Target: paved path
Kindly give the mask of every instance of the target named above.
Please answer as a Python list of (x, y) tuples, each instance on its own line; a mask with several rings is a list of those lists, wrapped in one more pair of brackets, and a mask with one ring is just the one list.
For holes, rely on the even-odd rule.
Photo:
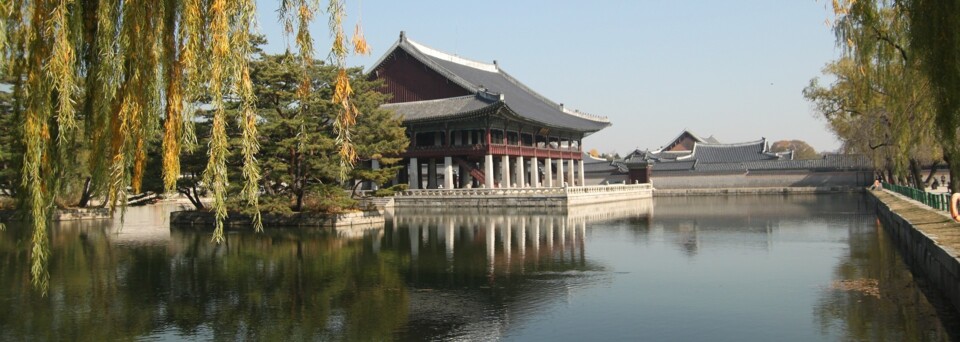
[(921, 203), (892, 192), (886, 191), (871, 191), (875, 196), (888, 205), (890, 209), (900, 215), (918, 230), (927, 236), (954, 258), (960, 257), (960, 223), (956, 222), (950, 218), (949, 213), (933, 209)]

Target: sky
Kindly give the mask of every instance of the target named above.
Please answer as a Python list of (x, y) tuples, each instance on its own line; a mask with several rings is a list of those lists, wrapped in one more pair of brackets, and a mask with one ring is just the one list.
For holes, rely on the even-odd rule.
[[(833, 33), (825, 21), (833, 16), (825, 0), (635, 1), (498, 1), (347, 0), (346, 30), (350, 35), (359, 21), (372, 51), (370, 56), (350, 57), (347, 64), (369, 68), (398, 40), (400, 31), (405, 31), (408, 38), (432, 48), (482, 62), (497, 61), (501, 68), (539, 93), (572, 109), (608, 117), (612, 125), (584, 139), (584, 148), (624, 155), (636, 149), (657, 149), (686, 129), (704, 137), (712, 136), (725, 143), (753, 141), (766, 137), (769, 141), (802, 139), (819, 151), (835, 151), (840, 144), (801, 94), (812, 78), (820, 77), (822, 67), (839, 55)], [(278, 54), (288, 48), (295, 50), (292, 38), (285, 36), (276, 12), (279, 1), (258, 0), (259, 31), (269, 39), (265, 51)], [(316, 56), (326, 57), (330, 42), (325, 13), (319, 13), (310, 33), (315, 37)]]

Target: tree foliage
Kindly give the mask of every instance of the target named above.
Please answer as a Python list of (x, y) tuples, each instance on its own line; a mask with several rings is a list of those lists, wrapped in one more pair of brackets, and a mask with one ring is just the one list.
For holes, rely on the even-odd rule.
[(899, 2), (879, 1), (834, 1), (835, 18), (834, 25), (838, 45), (842, 48), (843, 56), (825, 67), (823, 72), (835, 81), (826, 87), (814, 78), (803, 94), (814, 103), (816, 110), (828, 121), (828, 126), (843, 142), (844, 152), (870, 155), (878, 168), (887, 170), (891, 181), (900, 178), (912, 179), (916, 187), (921, 185), (919, 171), (920, 165), (933, 163), (943, 158), (945, 147), (937, 133), (936, 116), (932, 106), (934, 89), (922, 69), (910, 35), (911, 27), (910, 13)]
[[(214, 194), (213, 208), (218, 218), (213, 240), (219, 242), (223, 240), (222, 221), (227, 216), (228, 153), (227, 126), (236, 125), (241, 132), (243, 200), (255, 209), (258, 205), (260, 171), (255, 159), (259, 146), (249, 65), (251, 50), (249, 43), (256, 13), (253, 0), (111, 0), (89, 1), (61, 0), (0, 1), (0, 66), (13, 80), (14, 114), (18, 121), (16, 131), (21, 149), (19, 203), (29, 214), (34, 230), (32, 255), (34, 285), (46, 289), (47, 230), (49, 214), (65, 192), (62, 181), (66, 172), (89, 174), (90, 181), (84, 187), (105, 198), (112, 208), (124, 202), (128, 188), (139, 192), (146, 169), (149, 142), (162, 140), (165, 189), (174, 189), (179, 175), (179, 152), (194, 145), (192, 114), (198, 103), (212, 104), (213, 116), (204, 178)], [(335, 119), (342, 165), (353, 165), (355, 155), (350, 134), (360, 112), (354, 104), (348, 77), (337, 77), (330, 101), (340, 106)], [(297, 28), (296, 41), (303, 71), (312, 60), (313, 46), (307, 29), (319, 4), (314, 0), (282, 0), (279, 11), (291, 33)], [(330, 57), (342, 76), (346, 74), (345, 57), (349, 52), (342, 26), (344, 18), (343, 0), (328, 0), (327, 13), (334, 42)], [(234, 101), (240, 109), (228, 117), (226, 101)], [(310, 82), (302, 71), (300, 84)]]
[[(296, 81), (300, 76), (295, 56), (288, 54), (275, 55), (263, 55), (251, 64), (251, 76), (257, 100), (256, 108), (261, 119), (261, 152), (258, 156), (263, 168), (263, 190), (267, 201), (276, 204), (269, 207), (277, 210), (287, 207), (294, 211), (304, 210), (304, 198), (312, 192), (332, 193), (327, 186), (339, 187), (342, 169), (337, 127), (338, 105), (327, 100), (335, 90), (333, 84), (341, 74), (338, 68), (314, 61), (307, 70), (310, 81), (308, 94), (305, 98), (300, 92), (302, 85)], [(352, 141), (354, 152), (360, 160), (375, 160), (385, 167), (378, 170), (365, 166), (348, 169), (348, 179), (369, 180), (382, 183), (395, 175), (398, 167), (394, 166), (399, 160), (395, 157), (405, 150), (408, 142), (399, 118), (393, 113), (379, 108), (387, 96), (377, 91), (380, 83), (367, 80), (360, 68), (350, 68), (345, 71), (354, 90), (352, 105), (363, 114), (355, 124)]]
[(815, 149), (803, 140), (782, 140), (773, 143), (770, 148), (770, 152), (780, 152), (793, 151), (794, 155), (794, 159), (798, 160), (813, 159), (818, 159), (819, 155)]

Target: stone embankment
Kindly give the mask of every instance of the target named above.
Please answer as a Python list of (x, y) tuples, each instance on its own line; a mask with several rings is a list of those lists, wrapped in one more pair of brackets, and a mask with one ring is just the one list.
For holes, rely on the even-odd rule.
[(742, 188), (701, 188), (679, 189), (665, 189), (657, 188), (654, 192), (654, 197), (689, 196), (737, 195), (744, 194), (816, 194), (829, 193), (858, 192), (862, 191), (863, 187), (834, 186), (829, 187), (764, 187)]
[(918, 202), (888, 191), (868, 191), (868, 195), (876, 205), (878, 216), (882, 224), (898, 246), (907, 263), (916, 271), (922, 272), (934, 287), (952, 303), (955, 309), (960, 310), (960, 253), (960, 223), (954, 221), (944, 212), (932, 209)]
[[(382, 227), (385, 221), (383, 215), (376, 210), (336, 214), (308, 213), (296, 213), (289, 215), (279, 215), (263, 213), (262, 222), (265, 227), (288, 227), (311, 228), (332, 228), (370, 226)], [(216, 224), (214, 212), (206, 211), (177, 211), (170, 214), (170, 227), (188, 227), (211, 228)], [(251, 226), (252, 219), (249, 215), (237, 214), (231, 214), (224, 223), (227, 229), (243, 229)]]

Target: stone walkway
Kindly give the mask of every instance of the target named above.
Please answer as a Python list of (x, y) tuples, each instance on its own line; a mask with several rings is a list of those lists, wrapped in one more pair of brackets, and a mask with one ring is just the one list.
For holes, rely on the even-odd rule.
[(892, 211), (896, 212), (920, 231), (929, 237), (948, 252), (953, 257), (960, 257), (956, 251), (960, 251), (960, 224), (951, 219), (948, 212), (932, 209), (920, 203), (889, 191), (871, 191), (877, 198), (887, 204)]

